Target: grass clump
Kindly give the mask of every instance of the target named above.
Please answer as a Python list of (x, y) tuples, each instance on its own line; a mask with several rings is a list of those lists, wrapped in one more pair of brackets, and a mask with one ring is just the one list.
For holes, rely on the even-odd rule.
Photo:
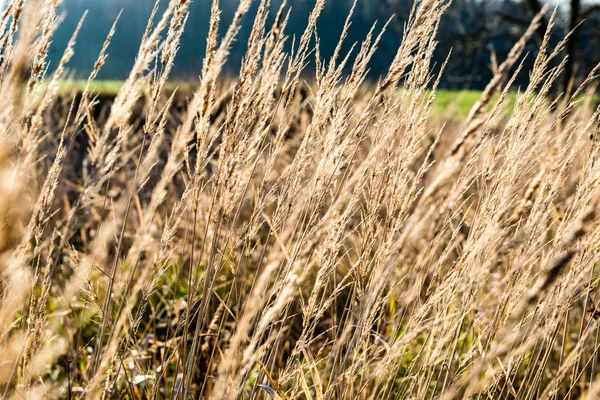
[[(169, 77), (188, 18), (189, 0), (171, 0), (162, 15), (155, 7), (128, 78), (117, 84), (94, 83), (107, 58), (116, 25), (112, 27), (90, 77), (84, 82), (64, 81), (78, 29), (57, 68), (48, 73), (45, 59), (55, 26), (57, 0), (12, 1), (4, 14), (0, 72), (0, 279), (0, 388), (6, 398), (334, 399), (429, 398), (544, 399), (571, 396), (598, 397), (598, 259), (600, 182), (598, 116), (589, 88), (595, 88), (596, 70), (570, 96), (553, 103), (550, 95), (564, 65), (559, 58), (563, 44), (552, 50), (544, 40), (525, 89), (511, 91), (525, 45), (542, 23), (538, 14), (482, 93), (466, 92), (452, 118), (460, 119), (440, 129), (449, 95), (437, 90), (438, 77), (430, 69), (437, 25), (448, 4), (443, 0), (421, 0), (414, 9), (392, 64), (376, 86), (365, 81), (384, 26), (375, 28), (349, 55), (341, 51), (352, 17), (340, 33), (340, 44), (331, 60), (320, 57), (316, 27), (324, 2), (317, 0), (304, 33), (289, 52), (285, 26), (293, 16), (284, 2), (271, 22), (269, 1), (260, 0), (238, 78), (232, 81), (222, 78), (223, 67), (252, 1), (242, 0), (231, 21), (221, 21), (218, 0), (213, 1), (204, 65), (184, 107), (170, 86)], [(300, 81), (310, 59), (317, 65), (312, 85)], [(113, 91), (111, 103), (101, 102), (102, 91)], [(217, 36), (221, 23), (229, 26), (222, 38)]]

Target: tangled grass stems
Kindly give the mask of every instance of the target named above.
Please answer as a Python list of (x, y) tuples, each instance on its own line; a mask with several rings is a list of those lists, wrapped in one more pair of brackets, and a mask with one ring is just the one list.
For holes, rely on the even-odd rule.
[[(346, 44), (352, 18), (350, 12), (331, 59), (322, 59), (317, 27), (325, 1), (317, 0), (303, 34), (295, 41), (285, 35), (292, 14), (286, 2), (273, 11), (269, 0), (259, 0), (237, 79), (222, 77), (229, 51), (251, 9), (251, 0), (242, 0), (230, 21), (222, 21), (218, 0), (212, 2), (204, 63), (190, 97), (168, 90), (168, 82), (188, 18), (189, 0), (170, 0), (165, 8), (155, 5), (130, 74), (109, 107), (89, 89), (109, 59), (110, 46), (119, 21), (112, 26), (83, 90), (70, 96), (60, 91), (82, 21), (55, 71), (47, 71), (48, 47), (56, 28), (58, 0), (14, 0), (1, 17), (0, 122), (0, 388), (5, 398), (205, 398), (210, 399), (267, 398), (293, 399), (468, 398), (528, 399), (596, 395), (599, 391), (597, 309), (600, 177), (598, 127), (600, 111), (587, 100), (596, 84), (597, 67), (568, 98), (553, 101), (553, 88), (565, 65), (560, 57), (565, 41), (549, 48), (557, 10), (548, 17), (547, 31), (530, 73), (530, 85), (517, 93), (513, 111), (505, 116), (505, 102), (523, 65), (523, 49), (549, 11), (544, 8), (514, 46), (462, 124), (442, 121), (431, 112), (439, 80), (431, 65), (440, 18), (449, 4), (444, 0), (427, 0), (416, 3), (389, 71), (377, 84), (368, 83), (368, 69), (388, 24), (374, 25), (362, 43)], [(312, 84), (302, 82), (312, 61), (314, 65)], [(217, 37), (221, 23), (230, 23), (223, 36)]]

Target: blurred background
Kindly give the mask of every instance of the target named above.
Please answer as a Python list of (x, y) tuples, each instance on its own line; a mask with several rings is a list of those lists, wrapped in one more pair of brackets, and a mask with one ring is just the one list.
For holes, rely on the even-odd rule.
[[(441, 82), (443, 89), (481, 89), (490, 80), (495, 59), (502, 61), (516, 40), (520, 37), (532, 18), (543, 6), (544, 0), (454, 0), (442, 21), (439, 31), (439, 44), (434, 58), (438, 67), (452, 49), (451, 60)], [(137, 53), (141, 38), (155, 0), (63, 0), (62, 11), (64, 19), (55, 37), (51, 52), (52, 64), (56, 64), (75, 27), (86, 9), (89, 13), (76, 47), (76, 55), (70, 66), (73, 77), (83, 77), (91, 70), (105, 38), (118, 13), (124, 10), (109, 52), (109, 59), (99, 78), (117, 80), (125, 78)], [(553, 46), (564, 37), (565, 33), (577, 27), (564, 53), (570, 56), (561, 82), (564, 86), (572, 78), (579, 82), (600, 60), (600, 2), (579, 0), (555, 0), (553, 4), (559, 7), (558, 23), (551, 38)], [(370, 67), (370, 79), (375, 80), (386, 71), (400, 41), (404, 24), (415, 0), (359, 0), (346, 44), (346, 50), (354, 42), (361, 42), (374, 22), (380, 27), (391, 15), (395, 16)], [(193, 0), (191, 12), (173, 75), (176, 80), (195, 80), (201, 69), (209, 17), (211, 0)], [(331, 54), (338, 40), (341, 29), (352, 4), (351, 0), (329, 0), (318, 24), (322, 56), (327, 57)], [(287, 31), (289, 37), (302, 34), (309, 13), (315, 0), (289, 0), (288, 5), (293, 11)], [(250, 14), (246, 19), (240, 36), (233, 50), (226, 72), (234, 75), (243, 54), (252, 19)], [(546, 26), (542, 26), (534, 40), (530, 42), (525, 66), (517, 84), (527, 83), (527, 63), (534, 59)], [(221, 0), (222, 16), (222, 31), (226, 28), (238, 3), (236, 0)], [(273, 18), (282, 0), (273, 0), (271, 7)], [(254, 1), (253, 10), (257, 7), (258, 1)]]

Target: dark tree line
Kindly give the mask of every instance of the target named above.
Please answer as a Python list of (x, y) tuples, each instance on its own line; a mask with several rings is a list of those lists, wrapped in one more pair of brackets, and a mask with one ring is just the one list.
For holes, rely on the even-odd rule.
[[(435, 53), (436, 65), (440, 65), (452, 49), (451, 61), (443, 76), (442, 87), (461, 89), (467, 88), (480, 89), (488, 82), (492, 75), (493, 54), (499, 60), (505, 57), (515, 41), (519, 39), (533, 17), (543, 6), (544, 0), (454, 0), (442, 19), (439, 31), (439, 45)], [(117, 33), (109, 51), (110, 57), (100, 77), (104, 79), (121, 79), (126, 76), (132, 64), (154, 0), (63, 0), (65, 19), (55, 37), (51, 55), (55, 64), (82, 14), (87, 8), (89, 12), (71, 67), (75, 75), (84, 76), (92, 67), (106, 35), (117, 14), (123, 9), (123, 14), (117, 28)], [(574, 31), (564, 51), (569, 58), (559, 91), (572, 79), (579, 82), (600, 60), (600, 3), (590, 3), (580, 0), (571, 0), (562, 3), (552, 41), (553, 47), (570, 31)], [(370, 67), (371, 77), (374, 81), (384, 73), (397, 48), (404, 23), (408, 17), (414, 0), (359, 0), (345, 48), (350, 49), (352, 42), (360, 42), (376, 20), (385, 21), (394, 13), (395, 17)], [(211, 0), (194, 0), (191, 6), (191, 13), (174, 71), (174, 77), (182, 79), (195, 79), (201, 68)], [(322, 56), (327, 57), (333, 52), (352, 0), (329, 0), (318, 24)], [(315, 0), (287, 1), (294, 10), (286, 33), (291, 37), (301, 35)], [(251, 15), (246, 19), (239, 38), (232, 51), (227, 73), (234, 74), (243, 54), (252, 19)], [(526, 63), (532, 63), (548, 22), (548, 14), (539, 30), (537, 39), (528, 44)], [(238, 0), (221, 0), (223, 26), (230, 19)], [(520, 85), (527, 84), (527, 66), (516, 82)], [(272, 0), (272, 9), (277, 10), (281, 0)]]
[[(565, 53), (568, 57), (565, 67), (564, 80), (564, 86), (567, 88), (571, 80), (576, 78), (576, 71), (579, 60), (579, 52), (583, 34), (591, 23), (597, 22), (598, 18), (596, 14), (600, 11), (600, 4), (592, 4), (584, 5), (581, 0), (570, 0), (568, 9), (566, 10), (568, 23), (566, 31), (572, 33), (567, 38)], [(527, 5), (533, 13), (540, 12), (543, 6), (540, 0), (526, 0)], [(543, 29), (547, 27), (547, 23), (541, 26), (538, 32), (541, 36)]]
[[(503, 0), (491, 1), (469, 0), (454, 0), (442, 21), (440, 29), (440, 53), (453, 49), (453, 56), (445, 85), (455, 87), (468, 87), (479, 88), (487, 82), (491, 76), (490, 66), (493, 53), (500, 59), (505, 56), (514, 42), (519, 38), (535, 15), (542, 11), (545, 2), (541, 0)], [(580, 0), (570, 0), (561, 3), (551, 38), (550, 46), (556, 46), (559, 41), (567, 37), (563, 55), (567, 57), (565, 68), (558, 90), (565, 91), (574, 83), (581, 81), (584, 77), (600, 60), (600, 3), (587, 3)], [(404, 19), (408, 18), (413, 1), (393, 0), (381, 0), (380, 15), (385, 15), (392, 10), (398, 14), (399, 18), (395, 26), (398, 35)], [(548, 27), (548, 19), (550, 15), (546, 15), (537, 31), (537, 40), (529, 45), (529, 60), (532, 62)], [(518, 82), (524, 84), (527, 80), (526, 67)]]

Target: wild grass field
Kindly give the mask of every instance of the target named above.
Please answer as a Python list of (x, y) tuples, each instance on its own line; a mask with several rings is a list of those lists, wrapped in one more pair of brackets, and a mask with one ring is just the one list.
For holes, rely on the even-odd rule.
[[(445, 0), (417, 1), (388, 74), (373, 83), (365, 78), (386, 24), (379, 24), (347, 55), (339, 47), (332, 58), (321, 58), (317, 27), (324, 0), (317, 0), (302, 37), (286, 37), (286, 25), (294, 16), (288, 5), (272, 11), (268, 0), (260, 0), (237, 79), (224, 78), (223, 68), (252, 0), (241, 0), (233, 20), (221, 21), (218, 0), (213, 1), (205, 60), (197, 82), (177, 86), (169, 78), (188, 18), (189, 0), (169, 0), (165, 13), (153, 12), (129, 76), (123, 83), (95, 81), (98, 73), (109, 60), (115, 21), (88, 81), (70, 82), (68, 67), (75, 43), (83, 40), (76, 31), (59, 64), (48, 68), (48, 51), (58, 18), (58, 0), (13, 0), (0, 19), (0, 393), (8, 399), (447, 399), (595, 399), (600, 397), (599, 350), (600, 165), (599, 110), (595, 100), (598, 69), (562, 95), (555, 90), (564, 65), (562, 46), (547, 45), (556, 12), (542, 10), (550, 22), (526, 87), (513, 87), (526, 45), (540, 25), (542, 14), (536, 17), (506, 58), (493, 67), (494, 77), (484, 91), (459, 94), (437, 90), (438, 78), (431, 62), (439, 20), (448, 4)], [(343, 44), (352, 16), (338, 38)], [(219, 25), (228, 26), (226, 34), (216, 37)]]

